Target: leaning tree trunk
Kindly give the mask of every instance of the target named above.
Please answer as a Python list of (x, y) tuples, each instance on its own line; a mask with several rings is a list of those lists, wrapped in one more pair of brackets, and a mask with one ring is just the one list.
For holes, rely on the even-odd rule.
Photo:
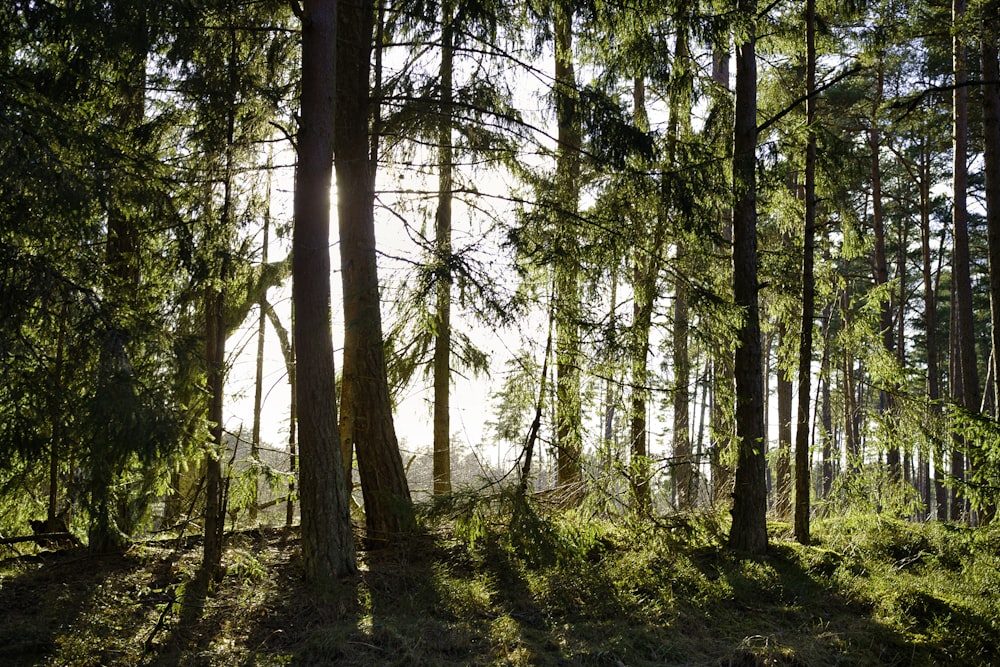
[[(339, 199), (339, 220), (345, 326), (343, 390), (343, 408), (349, 415), (348, 443), (356, 452), (364, 502), (368, 538), (374, 543), (383, 543), (414, 530), (413, 508), (396, 436), (387, 376), (380, 303), (374, 223), (374, 192), (375, 164), (371, 161), (369, 140), (370, 96), (369, 84), (374, 15), (372, 0), (362, 0), (343, 5), (338, 22), (338, 63), (336, 168)], [(351, 448), (345, 448), (344, 454), (349, 458)], [(299, 328), (306, 326), (300, 316)], [(300, 411), (304, 397), (300, 394)]]

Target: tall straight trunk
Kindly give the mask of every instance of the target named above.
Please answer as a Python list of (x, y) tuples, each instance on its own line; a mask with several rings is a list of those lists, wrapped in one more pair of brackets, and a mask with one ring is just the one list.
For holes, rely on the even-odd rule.
[[(684, 232), (679, 230), (676, 234), (676, 262), (679, 274), (674, 281), (673, 344), (673, 448), (675, 460), (675, 476), (679, 508), (683, 510), (692, 509), (695, 502), (694, 473), (690, 432), (690, 361), (688, 345), (689, 325), (688, 286), (683, 277), (684, 268), (690, 261), (687, 256), (687, 243)], [(692, 87), (690, 57), (686, 27), (682, 25), (678, 29), (675, 48), (675, 63), (673, 77), (668, 132), (669, 160), (673, 168), (679, 168), (677, 156), (677, 145), (690, 131), (691, 95)]]
[(65, 446), (65, 430), (64, 407), (62, 403), (65, 390), (63, 377), (65, 353), (65, 343), (67, 323), (67, 307), (63, 305), (63, 316), (60, 320), (56, 352), (53, 366), (54, 402), (50, 409), (52, 419), (49, 464), (49, 479), (46, 523), (48, 532), (61, 532), (65, 526), (58, 526), (59, 474), (62, 452)]
[[(735, 304), (741, 310), (742, 322), (737, 334), (735, 361), (736, 405), (736, 429), (739, 442), (729, 545), (734, 549), (759, 554), (766, 552), (768, 540), (766, 525), (767, 500), (764, 421), (764, 394), (758, 295), (757, 218), (756, 213), (757, 81), (754, 27), (751, 22), (742, 42), (737, 48), (735, 123), (733, 163), (734, 193), (733, 226), (733, 280)], [(753, 0), (739, 0), (737, 8), (743, 16), (754, 16), (757, 10)]]
[(569, 0), (557, 0), (554, 12), (555, 56), (554, 94), (556, 107), (557, 129), (556, 182), (558, 205), (555, 236), (558, 244), (558, 258), (555, 263), (557, 308), (556, 375), (557, 412), (556, 423), (557, 483), (561, 486), (579, 483), (582, 479), (582, 427), (579, 366), (581, 362), (579, 329), (580, 291), (580, 268), (578, 230), (574, 220), (577, 213), (580, 187), (580, 156), (581, 136), (573, 53), (573, 8)]
[(338, 4), (336, 0), (305, 0), (302, 24), (302, 82), (297, 164), (294, 200), (293, 261), (293, 306), (296, 320), (292, 330), (296, 360), (295, 391), (299, 429), (300, 462), (299, 491), (301, 514), (302, 559), (307, 581), (328, 587), (335, 578), (356, 572), (355, 551), (350, 516), (348, 487), (340, 458), (334, 358), (332, 340), (332, 309), (330, 285), (330, 188), (332, 179), (337, 80), (336, 46), (338, 31)]
[[(787, 520), (791, 514), (792, 504), (792, 477), (791, 472), (793, 381), (779, 363), (775, 365), (776, 379), (777, 425), (778, 439), (774, 470), (774, 497), (775, 513), (779, 518)], [(780, 339), (784, 340), (788, 334), (786, 325), (782, 323), (780, 327)]]
[(646, 514), (651, 510), (651, 501), (649, 472), (650, 468), (647, 438), (648, 357), (652, 310), (655, 299), (658, 264), (653, 257), (648, 257), (643, 267), (637, 257), (634, 273), (634, 295), (632, 329), (630, 432), (630, 485), (632, 506), (637, 513)]
[[(861, 469), (861, 455), (860, 436), (856, 425), (857, 405), (856, 398), (853, 356), (849, 347), (845, 346), (842, 351), (843, 358), (842, 367), (842, 387), (843, 401), (844, 447), (848, 473), (853, 474)], [(843, 321), (843, 330), (848, 330), (850, 325), (850, 301), (846, 285), (840, 296), (841, 303), (840, 308)]]
[[(374, 22), (374, 9), (371, 0), (361, 0), (341, 5), (338, 20), (337, 59), (337, 101), (336, 166), (345, 327), (342, 408), (349, 416), (345, 458), (355, 449), (363, 494), (368, 538), (375, 543), (385, 542), (412, 531), (414, 526), (413, 508), (395, 430), (387, 377), (380, 303), (374, 223), (374, 191), (375, 165), (370, 156), (369, 129), (371, 110), (369, 85)], [(300, 314), (299, 328), (305, 326)], [(300, 408), (304, 397), (299, 394)]]
[(813, 324), (815, 305), (815, 287), (814, 264), (816, 226), (816, 194), (815, 189), (817, 150), (817, 139), (814, 127), (816, 116), (816, 11), (815, 0), (806, 0), (807, 91), (806, 116), (808, 131), (805, 171), (805, 214), (803, 244), (802, 279), (802, 310), (798, 365), (798, 399), (795, 450), (795, 495), (794, 530), (797, 541), (801, 544), (808, 544), (810, 539), (810, 406)]
[[(254, 391), (254, 401), (251, 446), (251, 460), (255, 463), (260, 459), (261, 415), (263, 396), (263, 370), (265, 354), (266, 334), (266, 290), (263, 290), (258, 301), (259, 312), (257, 334), (256, 367)], [(266, 267), (268, 260), (268, 250), (270, 227), (270, 203), (272, 158), (269, 153), (266, 181), (266, 190), (265, 194), (261, 252), (261, 268)], [(258, 512), (258, 501), (259, 481), (255, 474), (251, 490), (251, 498), (249, 504), (250, 519), (255, 522)]]
[[(710, 460), (712, 479), (712, 499), (714, 503), (730, 502), (732, 490), (732, 451), (735, 444), (735, 428), (731, 411), (732, 397), (736, 395), (732, 355), (726, 349), (715, 353), (712, 364), (714, 370), (713, 375), (711, 423), (711, 435)], [(730, 74), (730, 53), (727, 44), (715, 44), (713, 48), (713, 59), (712, 78), (714, 83), (728, 95)], [(727, 207), (723, 207), (719, 214), (723, 252), (729, 252), (732, 244), (732, 211)], [(721, 103), (728, 107), (729, 99)]]
[(205, 535), (202, 567), (216, 577), (221, 576), (221, 557), (223, 548), (226, 504), (225, 486), (222, 477), (221, 456), (225, 449), (223, 437), (225, 381), (225, 347), (228, 324), (226, 317), (227, 300), (226, 285), (229, 280), (231, 235), (235, 229), (235, 206), (233, 190), (235, 184), (234, 149), (236, 130), (236, 100), (238, 93), (237, 68), (237, 42), (235, 29), (229, 28), (229, 35), (227, 108), (223, 182), (223, 200), (219, 220), (220, 229), (212, 230), (211, 234), (215, 252), (222, 257), (215, 283), (210, 283), (206, 297), (206, 360), (210, 401), (208, 420), (211, 425), (212, 448), (206, 455), (205, 467), (206, 481)]
[[(989, 266), (990, 305), (991, 309), (991, 349), (993, 384), (994, 416), (1000, 415), (1000, 341), (1000, 82), (1000, 62), (998, 58), (998, 40), (1000, 36), (1000, 1), (989, 0), (983, 10), (981, 49), (983, 79), (985, 83), (982, 89), (985, 189)], [(992, 520), (996, 513), (995, 503), (984, 509), (984, 518)]]
[[(296, 387), (297, 383), (294, 343), (289, 345), (290, 354), (287, 364), (290, 395), (289, 406), (289, 430), (287, 443), (290, 480), (288, 490), (288, 499), (286, 505), (286, 513), (285, 522), (287, 528), (293, 525), (295, 514), (295, 504), (294, 499), (296, 486), (295, 482), (298, 465), (297, 446), (297, 431), (298, 415)], [(295, 320), (293, 303), (290, 326), (292, 330), (294, 339)], [(350, 479), (342, 478), (341, 483), (348, 487), (348, 495), (350, 492)]]
[[(649, 218), (638, 214), (633, 224), (640, 230), (641, 244), (636, 246), (632, 270), (633, 310), (631, 337), (631, 393), (629, 442), (630, 446), (630, 466), (629, 475), (632, 509), (639, 514), (648, 514), (652, 507), (650, 487), (650, 464), (647, 435), (648, 431), (647, 414), (649, 376), (648, 369), (649, 345), (653, 309), (659, 294), (658, 285), (664, 250), (666, 224), (662, 215), (655, 216), (651, 228), (647, 227)], [(633, 83), (634, 120), (637, 126), (648, 128), (644, 79), (638, 76)], [(647, 245), (645, 238), (651, 239)]]
[(682, 284), (683, 280), (678, 280), (675, 289), (673, 328), (673, 369), (674, 373), (673, 394), (673, 449), (675, 460), (675, 476), (678, 493), (678, 507), (682, 510), (690, 510), (694, 508), (696, 497), (695, 480), (690, 432), (690, 392), (689, 388), (690, 376), (690, 360), (687, 342), (689, 334), (687, 286)]
[[(926, 360), (926, 390), (928, 417), (935, 421), (940, 415), (940, 405), (939, 360), (937, 338), (937, 287), (933, 273), (933, 260), (931, 248), (931, 201), (930, 197), (932, 156), (930, 147), (925, 143), (921, 150), (919, 169), (919, 203), (921, 243), (921, 272), (923, 288), (924, 316), (924, 333)], [(939, 520), (944, 520), (946, 513), (946, 490), (942, 482), (942, 463), (943, 451), (939, 444), (935, 444), (933, 451), (935, 462), (935, 483), (936, 515)], [(926, 514), (930, 519), (930, 465), (925, 453), (920, 469), (924, 470), (925, 486), (922, 492), (928, 507)]]
[[(225, 447), (223, 439), (226, 325), (225, 316), (226, 300), (224, 290), (210, 287), (206, 292), (205, 308), (206, 326), (206, 344), (207, 388), (210, 399), (207, 418), (210, 424), (211, 449), (205, 455), (205, 482), (206, 496), (202, 568), (214, 578), (220, 575), (221, 558), (224, 545), (225, 504), (221, 457)], [(227, 278), (223, 273), (220, 284)]]
[(290, 327), (294, 333), (290, 336), (278, 317), (273, 308), (265, 299), (263, 303), (264, 311), (276, 333), (285, 364), (290, 391), (289, 410), (288, 456), (289, 472), (292, 476), (289, 485), (286, 506), (286, 526), (291, 526), (294, 520), (294, 506), (295, 476), (297, 468), (297, 432), (296, 370), (294, 342), (295, 314), (293, 302), (290, 315)]
[[(950, 384), (954, 401), (969, 411), (979, 410), (978, 388), (979, 384), (975, 348), (967, 203), (968, 176), (967, 169), (968, 139), (968, 102), (967, 75), (965, 63), (966, 49), (960, 26), (965, 17), (965, 0), (953, 0), (952, 6), (954, 31), (953, 44), (954, 89), (953, 96), (954, 150), (953, 177), (954, 204), (953, 209), (953, 261), (952, 272), (956, 311), (953, 354), (957, 360), (957, 375)], [(964, 451), (966, 444), (962, 438), (955, 436), (951, 475), (958, 481), (964, 480)], [(962, 517), (962, 503), (956, 483), (952, 491), (951, 519), (956, 520)]]
[(440, 71), (440, 99), (438, 139), (439, 185), (436, 221), (437, 285), (436, 322), (434, 357), (433, 460), (433, 493), (440, 496), (451, 492), (450, 440), (450, 413), (451, 298), (452, 206), (452, 171), (453, 155), (452, 138), (453, 116), (452, 102), (453, 88), (453, 31), (452, 22), (454, 9), (451, 0), (446, 0), (441, 4), (442, 20), (442, 39)]
[(836, 469), (836, 463), (839, 459), (839, 452), (835, 451), (836, 443), (834, 435), (832, 406), (830, 384), (831, 386), (830, 339), (831, 307), (829, 303), (824, 309), (823, 314), (822, 336), (824, 345), (820, 371), (821, 397), (820, 417), (823, 441), (822, 452), (822, 499), (829, 498)]
[(982, 66), (984, 83), (982, 87), (984, 164), (987, 233), (988, 237), (990, 298), (992, 327), (991, 350), (994, 364), (993, 379), (995, 400), (1000, 404), (1000, 375), (996, 370), (1000, 360), (1000, 83), (1000, 66), (997, 42), (1000, 37), (1000, 2), (990, 0), (984, 8), (981, 45)]
[[(888, 264), (886, 252), (886, 238), (884, 220), (881, 165), (880, 164), (881, 140), (878, 112), (883, 96), (884, 66), (880, 58), (877, 74), (877, 89), (869, 136), (869, 147), (871, 154), (872, 209), (874, 242), (873, 269), (875, 286), (880, 287), (888, 284)], [(885, 297), (880, 306), (879, 328), (883, 347), (887, 353), (892, 354), (894, 349), (893, 319), (891, 298)], [(890, 446), (886, 454), (886, 462), (894, 479), (900, 475), (900, 454), (897, 446)], [(891, 395), (883, 387), (879, 387), (879, 414), (884, 417), (892, 410)]]
[[(621, 380), (615, 379), (615, 372), (608, 372), (605, 382), (603, 422), (603, 450), (600, 457), (601, 474), (606, 477), (611, 475), (619, 461), (615, 435), (615, 423), (618, 389)], [(608, 316), (608, 326), (611, 331), (616, 331), (618, 327), (617, 307), (618, 267), (614, 265), (611, 270), (610, 281), (610, 304)]]

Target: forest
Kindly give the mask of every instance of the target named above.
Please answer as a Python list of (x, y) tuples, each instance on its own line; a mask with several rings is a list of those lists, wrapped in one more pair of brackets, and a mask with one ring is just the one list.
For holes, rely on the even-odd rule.
[(628, 0), (410, 0), (8, 0), (0, 13), (0, 661), (11, 664), (663, 665), (997, 664), (1000, 608), (1000, 275), (1000, 3), (996, 0)]

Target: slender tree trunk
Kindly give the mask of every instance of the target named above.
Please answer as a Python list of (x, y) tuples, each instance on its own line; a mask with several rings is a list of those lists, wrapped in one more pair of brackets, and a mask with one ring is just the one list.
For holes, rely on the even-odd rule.
[[(919, 168), (919, 200), (922, 262), (921, 269), (923, 287), (924, 315), (924, 335), (926, 358), (926, 390), (928, 419), (935, 422), (940, 416), (939, 359), (937, 341), (937, 307), (936, 284), (933, 274), (933, 260), (931, 248), (931, 201), (930, 197), (931, 179), (931, 149), (926, 143), (922, 146)], [(936, 470), (935, 479), (936, 516), (940, 520), (944, 520), (946, 513), (946, 490), (941, 481), (943, 449), (936, 443), (933, 449)], [(921, 465), (925, 477), (924, 502), (928, 505), (927, 518), (930, 518), (930, 466), (925, 453)]]
[[(225, 515), (224, 489), (221, 458), (225, 447), (223, 436), (224, 413), (225, 355), (226, 324), (225, 319), (226, 298), (223, 289), (208, 287), (206, 294), (205, 308), (206, 322), (206, 346), (207, 388), (210, 400), (207, 418), (210, 424), (210, 448), (205, 457), (205, 477), (206, 499), (204, 525), (204, 535), (202, 568), (214, 578), (219, 577), (224, 537)], [(219, 284), (226, 280), (224, 269)]]
[[(988, 243), (991, 320), (991, 347), (994, 407), (994, 416), (1000, 416), (1000, 83), (1000, 66), (997, 43), (1000, 38), (1000, 4), (997, 0), (989, 0), (984, 7), (981, 44), (982, 67), (984, 84), (982, 88), (986, 217)], [(984, 517), (992, 520), (997, 511), (993, 504), (984, 510)]]
[[(792, 421), (793, 383), (789, 373), (782, 369), (780, 363), (775, 363), (775, 381), (778, 425), (777, 426), (778, 440), (774, 463), (774, 508), (776, 516), (786, 521), (790, 517), (792, 506), (792, 476), (791, 471)], [(779, 340), (784, 341), (788, 335), (787, 326), (782, 322), (779, 326)], [(779, 342), (779, 349), (785, 343)]]
[(433, 493), (440, 496), (451, 492), (450, 440), (450, 414), (451, 294), (452, 275), (450, 270), (452, 246), (452, 128), (453, 124), (452, 95), (453, 66), (452, 29), (453, 8), (451, 0), (446, 0), (441, 4), (442, 20), (442, 48), (440, 68), (440, 98), (438, 146), (439, 180), (438, 207), (436, 221), (437, 309), (434, 356), (433, 473)]
[[(737, 54), (735, 124), (733, 166), (734, 192), (733, 237), (734, 294), (736, 306), (742, 310), (742, 323), (739, 329), (735, 359), (736, 403), (736, 425), (738, 442), (738, 456), (729, 545), (734, 549), (759, 554), (767, 551), (766, 511), (767, 504), (764, 417), (763, 410), (764, 394), (758, 297), (756, 209), (757, 83), (754, 27), (751, 23)], [(752, 0), (739, 0), (738, 9), (743, 16), (755, 16), (757, 8)]]
[(836, 463), (839, 459), (834, 433), (831, 395), (830, 386), (831, 382), (830, 353), (830, 329), (831, 309), (829, 305), (824, 309), (823, 320), (823, 335), (824, 347), (820, 373), (821, 391), (821, 422), (823, 442), (822, 455), (822, 498), (829, 498), (836, 469)]
[(557, 307), (556, 375), (557, 411), (556, 426), (557, 482), (559, 486), (576, 484), (582, 481), (581, 457), (582, 453), (581, 427), (579, 310), (580, 305), (578, 228), (575, 222), (578, 206), (580, 183), (580, 156), (581, 135), (573, 54), (573, 11), (571, 3), (566, 0), (557, 0), (554, 11), (555, 55), (554, 91), (558, 131), (556, 163), (556, 184), (559, 207), (556, 224), (557, 251), (558, 259), (555, 266)]
[[(690, 431), (690, 361), (688, 345), (689, 327), (688, 287), (682, 275), (678, 275), (674, 282), (673, 343), (673, 446), (675, 461), (675, 477), (678, 494), (678, 505), (681, 510), (689, 510), (693, 508), (695, 498), (693, 485), (694, 477)], [(691, 95), (690, 57), (686, 27), (681, 25), (677, 32), (668, 135), (669, 164), (678, 169), (677, 145), (690, 131)], [(681, 274), (690, 263), (687, 253), (687, 243), (683, 229), (676, 231), (676, 264)]]
[[(345, 325), (343, 389), (343, 409), (349, 412), (348, 442), (356, 451), (364, 501), (368, 538), (376, 544), (413, 531), (415, 517), (395, 431), (387, 377), (380, 303), (374, 223), (374, 189), (375, 167), (370, 158), (369, 125), (371, 113), (369, 82), (371, 72), (370, 59), (373, 36), (374, 10), (371, 0), (359, 0), (341, 5), (338, 23), (337, 79), (337, 134), (336, 167), (339, 198), (339, 219)], [(306, 326), (300, 312), (299, 328)], [(300, 410), (304, 398), (300, 392)]]
[(235, 178), (234, 161), (234, 149), (236, 129), (236, 101), (239, 93), (237, 75), (237, 40), (234, 28), (229, 28), (229, 36), (227, 108), (223, 184), (223, 201), (218, 224), (222, 227), (210, 233), (216, 255), (222, 257), (215, 283), (208, 285), (206, 299), (206, 359), (210, 404), (208, 417), (212, 442), (205, 461), (206, 482), (205, 535), (202, 567), (214, 577), (221, 577), (221, 559), (224, 543), (226, 496), (221, 457), (225, 449), (224, 435), (225, 365), (225, 348), (228, 325), (226, 318), (227, 300), (226, 285), (230, 278), (231, 235), (235, 229), (235, 206), (233, 192)]
[[(733, 449), (735, 445), (735, 426), (731, 407), (734, 403), (735, 387), (733, 360), (730, 350), (726, 349), (716, 353), (712, 361), (713, 377), (711, 424), (712, 444), (710, 450), (712, 481), (712, 499), (714, 503), (731, 501), (733, 476), (732, 471)], [(722, 102), (728, 110), (729, 101), (730, 55), (728, 44), (713, 46), (713, 61), (712, 78), (714, 83), (725, 92), (726, 99)], [(721, 236), (725, 253), (730, 251), (733, 239), (732, 211), (726, 206), (720, 213)]]
[(296, 357), (295, 391), (300, 432), (300, 491), (302, 554), (306, 580), (327, 587), (335, 578), (356, 572), (355, 551), (350, 518), (349, 492), (340, 457), (332, 331), (332, 310), (330, 286), (330, 191), (333, 163), (335, 99), (338, 67), (336, 60), (338, 4), (336, 0), (305, 0), (302, 27), (302, 84), (294, 210), (293, 253), (293, 304), (296, 322), (292, 330)]
[(647, 434), (648, 358), (652, 308), (655, 297), (655, 279), (649, 277), (656, 262), (650, 258), (644, 271), (637, 266), (635, 270), (632, 333), (632, 359), (631, 380), (632, 386), (630, 416), (630, 481), (633, 510), (640, 514), (647, 514), (651, 509)]
[[(880, 163), (881, 141), (878, 113), (883, 97), (884, 66), (880, 58), (877, 74), (877, 89), (871, 127), (869, 131), (869, 143), (871, 157), (872, 206), (874, 243), (873, 268), (875, 287), (880, 287), (888, 284), (888, 264), (886, 250), (886, 238), (884, 220), (881, 167)], [(894, 339), (891, 297), (884, 297), (879, 310), (880, 316), (879, 325), (882, 344), (887, 353), (892, 354), (894, 350)], [(893, 479), (898, 478), (900, 474), (900, 453), (897, 446), (890, 446), (886, 455), (886, 461)], [(892, 409), (891, 395), (881, 386), (879, 392), (879, 413), (884, 419)]]
[[(953, 0), (953, 23), (955, 27), (953, 42), (954, 89), (953, 96), (954, 146), (953, 183), (954, 200), (953, 213), (953, 263), (952, 272), (956, 311), (953, 321), (955, 328), (953, 353), (957, 361), (957, 374), (950, 384), (954, 402), (970, 411), (979, 411), (979, 386), (975, 347), (971, 278), (971, 266), (966, 201), (968, 185), (967, 161), (968, 151), (968, 101), (967, 74), (965, 64), (966, 50), (961, 27), (965, 14), (965, 0)], [(952, 466), (952, 473), (958, 482), (964, 479), (964, 451), (966, 444), (962, 438), (955, 436)], [(951, 519), (961, 519), (963, 503), (956, 485), (952, 490)]]
[[(265, 354), (266, 334), (266, 289), (261, 292), (258, 303), (259, 311), (257, 335), (257, 346), (254, 403), (252, 435), (251, 461), (255, 464), (260, 460), (261, 415), (263, 396), (263, 370)], [(269, 153), (266, 179), (261, 254), (261, 268), (266, 267), (268, 262), (268, 250), (270, 226), (270, 202), (272, 158)], [(251, 487), (251, 498), (249, 504), (249, 513), (251, 522), (256, 521), (258, 512), (258, 503), (259, 481), (255, 473), (253, 483)]]
[(810, 538), (810, 413), (813, 323), (815, 307), (815, 288), (814, 265), (816, 226), (816, 197), (815, 188), (817, 149), (817, 140), (814, 127), (816, 112), (816, 46), (815, 42), (816, 22), (816, 11), (815, 0), (806, 0), (807, 91), (806, 114), (808, 133), (805, 172), (805, 211), (802, 274), (802, 310), (798, 365), (798, 399), (795, 450), (795, 497), (794, 530), (797, 541), (801, 544), (809, 544)]
[[(690, 395), (689, 391), (690, 373), (690, 362), (687, 342), (689, 333), (687, 287), (678, 281), (675, 288), (673, 342), (674, 381), (673, 412), (673, 445), (678, 495), (678, 507), (682, 510), (690, 510), (694, 508), (695, 495), (691, 440), (690, 435)], [(678, 251), (682, 250), (679, 244)]]

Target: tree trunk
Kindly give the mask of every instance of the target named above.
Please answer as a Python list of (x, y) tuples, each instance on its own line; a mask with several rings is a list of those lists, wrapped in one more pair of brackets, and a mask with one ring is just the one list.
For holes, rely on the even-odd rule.
[[(727, 348), (715, 353), (712, 361), (713, 373), (711, 424), (711, 435), (710, 460), (712, 479), (712, 503), (730, 502), (732, 494), (732, 465), (735, 429), (731, 407), (735, 393), (735, 385), (732, 355)], [(713, 48), (713, 61), (712, 78), (714, 83), (725, 92), (727, 99), (729, 94), (730, 56), (728, 44), (716, 44)], [(730, 251), (733, 238), (732, 212), (727, 206), (719, 213), (723, 253)], [(721, 103), (728, 107), (729, 99)]]
[[(790, 518), (792, 506), (792, 480), (791, 469), (793, 381), (779, 363), (776, 366), (776, 395), (778, 427), (778, 443), (774, 468), (774, 503), (776, 516), (784, 521)], [(783, 342), (778, 344), (781, 349), (788, 334), (786, 324), (781, 323), (779, 337)]]
[(332, 340), (330, 277), (330, 193), (333, 159), (335, 98), (337, 77), (336, 49), (338, 4), (336, 0), (305, 0), (302, 24), (302, 86), (294, 208), (293, 252), (293, 305), (296, 319), (293, 335), (296, 363), (295, 391), (300, 432), (300, 488), (302, 556), (306, 579), (326, 588), (335, 578), (356, 572), (355, 552), (350, 517), (349, 493), (340, 458), (334, 358)]
[[(935, 421), (940, 415), (939, 362), (937, 340), (937, 294), (932, 262), (930, 221), (931, 215), (931, 169), (932, 157), (930, 147), (925, 143), (921, 148), (920, 162), (918, 169), (919, 206), (921, 241), (921, 271), (923, 287), (924, 317), (924, 333), (926, 360), (926, 391), (928, 418)], [(935, 443), (933, 450), (935, 462), (935, 495), (937, 506), (937, 519), (944, 520), (946, 512), (946, 490), (941, 481), (943, 450)], [(924, 453), (920, 467), (924, 471), (925, 487), (922, 494), (928, 507), (925, 515), (930, 519), (930, 465)]]
[(450, 384), (451, 316), (452, 190), (453, 62), (453, 32), (452, 23), (454, 9), (451, 0), (446, 0), (441, 4), (442, 20), (442, 46), (440, 69), (440, 96), (438, 149), (439, 177), (438, 208), (436, 218), (437, 286), (436, 323), (434, 356), (433, 471), (433, 493), (440, 496), (451, 492), (450, 442)]
[[(678, 492), (678, 507), (682, 510), (693, 509), (695, 499), (694, 476), (690, 430), (690, 361), (688, 345), (689, 327), (688, 286), (683, 276), (684, 268), (690, 261), (687, 257), (687, 243), (683, 229), (675, 232), (676, 252), (675, 260), (680, 272), (674, 281), (673, 344), (673, 446), (676, 488)], [(668, 131), (669, 161), (671, 168), (678, 169), (677, 145), (690, 132), (691, 96), (690, 56), (686, 26), (682, 25), (678, 29), (675, 48), (675, 65), (673, 70)], [(661, 254), (658, 249), (653, 249), (657, 255)]]
[[(956, 311), (953, 319), (954, 333), (953, 355), (957, 361), (956, 368), (957, 374), (950, 383), (953, 399), (958, 405), (975, 412), (979, 410), (978, 390), (978, 372), (976, 363), (971, 278), (971, 268), (967, 214), (968, 95), (964, 40), (960, 26), (965, 17), (965, 0), (953, 0), (953, 57), (954, 79), (953, 106), (954, 141), (953, 186), (954, 199), (953, 214), (953, 261), (952, 274)], [(966, 444), (960, 436), (955, 436), (953, 444), (952, 474), (958, 483), (964, 479), (964, 461), (963, 452)], [(961, 519), (963, 503), (957, 483), (952, 490), (951, 519)]]
[(556, 420), (557, 482), (560, 487), (582, 482), (582, 424), (580, 396), (580, 349), (579, 326), (580, 295), (579, 276), (580, 269), (578, 229), (574, 219), (577, 213), (580, 184), (580, 151), (581, 137), (573, 54), (573, 6), (566, 0), (557, 0), (554, 11), (555, 61), (554, 92), (558, 130), (556, 162), (556, 182), (558, 206), (556, 223), (557, 259), (555, 263), (557, 311), (556, 372), (557, 415)]
[[(884, 219), (882, 187), (882, 175), (880, 162), (881, 140), (878, 113), (883, 97), (884, 65), (880, 58), (877, 73), (877, 88), (869, 133), (869, 146), (871, 157), (872, 208), (874, 244), (873, 269), (875, 286), (880, 287), (888, 284), (888, 268)], [(883, 295), (880, 307), (879, 329), (883, 347), (887, 353), (892, 354), (894, 349), (894, 336), (891, 298)], [(886, 461), (893, 479), (898, 478), (900, 473), (900, 455), (898, 447), (890, 446), (886, 454)], [(880, 387), (878, 409), (883, 418), (893, 409), (891, 396), (884, 387)]]
[[(261, 413), (263, 397), (263, 370), (265, 353), (266, 333), (266, 289), (261, 292), (258, 302), (259, 312), (258, 318), (256, 364), (253, 421), (251, 444), (251, 461), (255, 464), (260, 460), (260, 447)], [(271, 166), (272, 159), (269, 153), (264, 206), (263, 235), (261, 250), (261, 268), (267, 267), (270, 221)], [(255, 472), (253, 483), (251, 487), (251, 497), (249, 503), (249, 515), (251, 522), (256, 522), (258, 509), (259, 480)]]
[[(982, 90), (983, 100), (984, 162), (987, 236), (988, 240), (990, 300), (992, 329), (991, 340), (991, 350), (993, 378), (994, 416), (1000, 416), (1000, 345), (1000, 83), (1000, 66), (997, 43), (1000, 33), (1000, 2), (990, 0), (984, 7), (981, 45), (982, 68), (984, 84)], [(985, 515), (991, 519), (996, 512), (995, 506), (986, 508)]]
[[(221, 458), (224, 450), (224, 405), (226, 324), (224, 315), (226, 306), (225, 293), (222, 289), (209, 287), (206, 292), (205, 308), (206, 326), (206, 344), (207, 388), (210, 402), (207, 418), (210, 424), (210, 447), (205, 457), (205, 477), (206, 499), (204, 521), (204, 535), (202, 567), (213, 579), (219, 577), (224, 538), (225, 516), (224, 489)], [(223, 275), (218, 278), (220, 284), (227, 280), (223, 269)]]
[[(763, 411), (764, 393), (758, 297), (757, 219), (756, 206), (757, 82), (754, 28), (752, 22), (737, 52), (735, 124), (733, 163), (734, 191), (733, 235), (734, 297), (743, 319), (738, 331), (735, 360), (736, 404), (736, 426), (738, 441), (738, 455), (729, 546), (738, 550), (761, 555), (767, 550), (766, 510), (767, 506), (764, 418)], [(755, 16), (756, 8), (753, 0), (739, 0), (737, 9), (745, 16)]]
[[(364, 501), (368, 538), (374, 543), (383, 543), (414, 530), (413, 508), (395, 431), (387, 377), (380, 303), (374, 223), (374, 190), (375, 164), (370, 160), (369, 143), (370, 96), (369, 83), (374, 14), (371, 0), (342, 5), (338, 22), (337, 63), (338, 71), (336, 164), (345, 327), (343, 389), (343, 409), (348, 415), (347, 447), (343, 453), (349, 458), (351, 448), (356, 451)], [(305, 326), (300, 313), (299, 328)], [(299, 393), (300, 411), (304, 397)]]
[(814, 127), (816, 112), (816, 46), (815, 42), (816, 22), (816, 11), (815, 0), (806, 0), (806, 44), (807, 48), (806, 119), (808, 130), (805, 171), (805, 209), (802, 274), (802, 310), (798, 365), (798, 399), (795, 450), (795, 495), (794, 530), (797, 541), (801, 544), (808, 544), (810, 540), (810, 407), (813, 325), (815, 306), (815, 288), (814, 265), (816, 226), (816, 194), (815, 190), (817, 151), (817, 139)]

